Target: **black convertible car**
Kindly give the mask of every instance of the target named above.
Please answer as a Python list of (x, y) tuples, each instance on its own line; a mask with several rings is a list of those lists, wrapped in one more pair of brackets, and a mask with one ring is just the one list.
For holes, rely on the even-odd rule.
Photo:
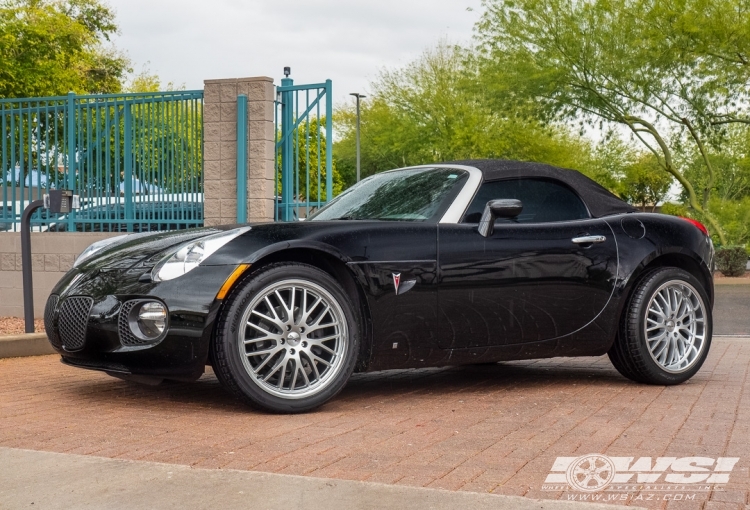
[(302, 412), (323, 404), (341, 390), (353, 371), (466, 364), (562, 356), (593, 356), (608, 353), (616, 369), (631, 380), (653, 384), (679, 384), (694, 375), (705, 361), (712, 339), (713, 245), (704, 226), (693, 220), (657, 214), (640, 213), (580, 173), (539, 164), (488, 160), (437, 164), (393, 170), (362, 180), (304, 221), (207, 228), (174, 232), (133, 234), (97, 243), (85, 250), (50, 295), (45, 314), (47, 335), (64, 363), (150, 384), (166, 379), (195, 380), (210, 363), (220, 381), (232, 394), (260, 408), (281, 412)]

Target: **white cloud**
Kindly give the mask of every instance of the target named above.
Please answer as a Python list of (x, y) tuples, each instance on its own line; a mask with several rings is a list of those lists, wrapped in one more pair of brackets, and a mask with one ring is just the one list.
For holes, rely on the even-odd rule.
[(278, 83), (284, 66), (291, 66), (295, 83), (321, 82), (329, 78), (333, 80), (334, 97), (337, 102), (348, 100), (348, 92), (362, 92), (383, 66), (389, 68), (407, 63), (444, 36), (456, 44), (469, 41), (478, 15), (480, 0), (383, 0), (376, 1), (304, 0), (269, 1), (264, 0), (108, 0), (116, 11), (121, 33), (114, 41), (117, 47), (127, 52), (138, 70), (145, 63), (166, 82), (185, 84), (188, 89), (203, 89), (203, 79), (271, 75)]

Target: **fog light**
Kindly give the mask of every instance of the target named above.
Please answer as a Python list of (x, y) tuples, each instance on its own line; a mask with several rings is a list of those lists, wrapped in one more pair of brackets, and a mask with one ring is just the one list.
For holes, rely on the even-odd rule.
[(166, 308), (162, 303), (151, 301), (142, 304), (138, 312), (137, 325), (141, 335), (149, 339), (154, 339), (159, 337), (164, 331), (166, 326), (167, 316)]

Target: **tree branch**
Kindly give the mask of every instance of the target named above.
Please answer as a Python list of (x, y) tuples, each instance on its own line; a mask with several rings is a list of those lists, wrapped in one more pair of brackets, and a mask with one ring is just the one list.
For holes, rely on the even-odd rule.
[(711, 189), (713, 188), (715, 180), (715, 174), (713, 166), (709, 158), (703, 142), (694, 128), (694, 127), (687, 117), (682, 119), (683, 124), (687, 127), (696, 143), (707, 167), (709, 173), (709, 177), (703, 192), (703, 208), (707, 209)]
[(709, 124), (716, 126), (719, 125), (737, 123), (746, 124), (750, 124), (750, 119), (734, 118), (718, 121), (713, 121)]

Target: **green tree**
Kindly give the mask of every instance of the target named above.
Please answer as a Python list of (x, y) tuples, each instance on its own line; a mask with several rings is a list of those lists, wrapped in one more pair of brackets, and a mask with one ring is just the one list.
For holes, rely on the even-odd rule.
[[(605, 171), (596, 157), (591, 143), (563, 126), (548, 125), (523, 117), (512, 107), (493, 106), (479, 80), (478, 68), (473, 64), (470, 51), (442, 42), (434, 48), (425, 52), (420, 58), (400, 69), (383, 71), (371, 85), (372, 91), (363, 102), (361, 111), (362, 177), (397, 167), (434, 162), (473, 158), (501, 158), (538, 161), (578, 169), (588, 174), (604, 177)], [(337, 164), (347, 186), (355, 181), (355, 109), (350, 105), (337, 111), (336, 125), (340, 138), (335, 147)]]
[(123, 91), (130, 93), (140, 93), (168, 91), (185, 90), (185, 85), (176, 86), (172, 81), (162, 85), (161, 79), (159, 75), (151, 71), (149, 67), (149, 63), (145, 63), (140, 72), (133, 74), (123, 86)]
[[(325, 128), (326, 118), (322, 117), (318, 119), (313, 117), (300, 123), (292, 136), (293, 153), (295, 157), (295, 163), (292, 169), (293, 173), (292, 182), (293, 190), (292, 195), (300, 202), (314, 202), (320, 201), (325, 202), (327, 195), (326, 182), (327, 178), (326, 161), (327, 156)], [(344, 188), (344, 181), (338, 167), (338, 160), (333, 157), (332, 166), (332, 195), (337, 196)], [(281, 153), (277, 150), (277, 194), (281, 196)]]
[(71, 91), (82, 93), (102, 93), (119, 92), (124, 77), (129, 70), (129, 60), (114, 49), (105, 45), (117, 30), (113, 11), (98, 0), (1, 0), (0, 8), (0, 98), (11, 98), (61, 95)]
[[(710, 207), (716, 172), (709, 154), (710, 145), (721, 143), (723, 125), (749, 121), (746, 116), (748, 66), (746, 62), (750, 47), (750, 27), (747, 23), (747, 8), (742, 0), (682, 0), (678, 2), (664, 0), (484, 0), (486, 10), (478, 27), (482, 56), (483, 79), (495, 102), (522, 104), (547, 120), (566, 120), (598, 126), (603, 122), (622, 126), (657, 158), (660, 167), (677, 180), (684, 189), (688, 205), (706, 221), (723, 242), (724, 234)], [(700, 156), (707, 176), (701, 189), (688, 179), (676, 156), (684, 146), (692, 146)]]
[(750, 246), (750, 197), (746, 197), (739, 200), (722, 200), (718, 198), (712, 198), (711, 206), (712, 210), (724, 227), (726, 231), (726, 242), (725, 246), (737, 245)]
[(659, 163), (652, 154), (644, 154), (636, 161), (625, 168), (624, 174), (619, 184), (621, 198), (622, 198), (646, 211), (654, 212), (658, 203), (663, 201), (668, 194), (672, 179), (670, 175), (660, 170)]
[[(716, 173), (712, 185), (712, 196), (722, 200), (739, 200), (750, 195), (750, 131), (743, 126), (734, 125), (728, 127), (720, 147), (709, 147), (708, 154)], [(708, 176), (701, 155), (694, 150), (683, 152), (681, 164), (685, 167), (685, 175), (691, 182), (695, 182), (699, 188), (707, 186)], [(687, 199), (683, 195), (683, 200)]]

